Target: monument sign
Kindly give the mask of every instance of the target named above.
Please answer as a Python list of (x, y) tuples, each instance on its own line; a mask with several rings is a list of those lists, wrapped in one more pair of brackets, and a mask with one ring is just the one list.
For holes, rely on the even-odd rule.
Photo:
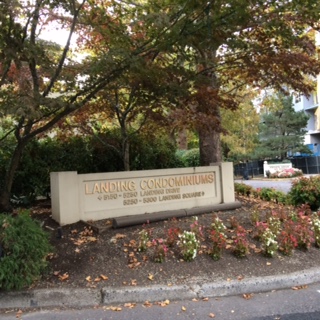
[(188, 209), (225, 203), (231, 203), (235, 201), (234, 192), (233, 167), (232, 163), (221, 163), (216, 165), (205, 167), (184, 168), (157, 170), (86, 174), (77, 174), (77, 172), (51, 172), (51, 181), (52, 214), (54, 219), (62, 225), (82, 221), (97, 220), (172, 210)]

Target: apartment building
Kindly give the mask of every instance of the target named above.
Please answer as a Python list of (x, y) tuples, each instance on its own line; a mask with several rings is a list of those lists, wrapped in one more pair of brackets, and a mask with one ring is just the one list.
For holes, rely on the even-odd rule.
[[(299, 111), (303, 110), (309, 117), (307, 128), (307, 132), (305, 136), (305, 143), (310, 149), (314, 155), (320, 156), (320, 107), (319, 103), (320, 99), (320, 76), (319, 74), (315, 81), (315, 90), (309, 96), (299, 95), (295, 96), (293, 100), (294, 106), (295, 111)], [(315, 41), (317, 46), (320, 47), (320, 33), (315, 34)]]

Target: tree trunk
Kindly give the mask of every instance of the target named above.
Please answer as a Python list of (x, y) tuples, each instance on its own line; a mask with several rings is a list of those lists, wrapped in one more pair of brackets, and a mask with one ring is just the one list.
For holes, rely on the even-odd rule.
[(127, 138), (123, 140), (123, 152), (124, 170), (126, 171), (130, 171), (130, 147), (128, 137)]
[(200, 165), (203, 166), (208, 166), (213, 163), (216, 163), (221, 162), (222, 158), (221, 154), (220, 135), (220, 133), (215, 131), (214, 128), (199, 128), (198, 130), (199, 136), (200, 158)]
[(15, 173), (19, 165), (23, 150), (27, 143), (25, 140), (22, 142), (18, 142), (14, 151), (11, 158), (10, 163), (5, 176), (3, 183), (3, 185), (0, 190), (0, 212), (12, 212), (12, 208), (10, 202), (10, 200), (12, 188)]
[(182, 128), (178, 133), (177, 143), (178, 145), (178, 149), (181, 150), (186, 150), (188, 149), (187, 132), (186, 128)]

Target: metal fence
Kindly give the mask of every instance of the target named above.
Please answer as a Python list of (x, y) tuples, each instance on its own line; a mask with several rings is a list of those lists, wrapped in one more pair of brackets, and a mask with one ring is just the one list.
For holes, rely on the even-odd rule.
[[(306, 157), (298, 157), (290, 159), (294, 168), (301, 169), (304, 174), (320, 174), (320, 156), (310, 156)], [(263, 160), (259, 161), (250, 161), (237, 164), (234, 165), (234, 176), (240, 176), (246, 178), (252, 177), (260, 175), (263, 175), (263, 165), (264, 161)]]

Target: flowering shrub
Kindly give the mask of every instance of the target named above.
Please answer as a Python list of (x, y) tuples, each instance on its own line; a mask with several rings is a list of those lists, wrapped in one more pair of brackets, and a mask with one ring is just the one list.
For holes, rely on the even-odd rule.
[(213, 219), (213, 223), (211, 225), (212, 229), (217, 232), (220, 233), (224, 234), (226, 230), (226, 227), (221, 219), (216, 215), (215, 215)]
[(279, 217), (274, 213), (272, 215), (268, 217), (267, 221), (268, 227), (271, 231), (272, 233), (276, 235), (280, 232), (281, 228), (281, 222)]
[(314, 213), (311, 217), (312, 229), (314, 233), (314, 238), (315, 246), (319, 248), (320, 248), (320, 218), (318, 214), (316, 213)]
[(310, 206), (311, 210), (316, 211), (320, 206), (320, 176), (312, 176), (308, 178), (303, 177), (296, 179), (292, 182), (292, 186), (290, 191), (288, 195), (290, 200), (290, 203), (295, 206), (306, 204)]
[(280, 171), (275, 172), (270, 174), (270, 178), (289, 178), (296, 177), (304, 175), (303, 174), (302, 170), (294, 168), (286, 168), (288, 169), (283, 169)]
[(180, 228), (176, 227), (171, 227), (173, 228), (168, 229), (167, 233), (167, 237), (166, 242), (169, 247), (173, 247), (176, 242), (178, 241), (179, 235), (181, 232)]
[(154, 253), (154, 261), (160, 263), (164, 262), (165, 260), (166, 254), (168, 250), (167, 246), (164, 243), (163, 239), (159, 238), (161, 239), (154, 239), (152, 242), (155, 248)]
[(196, 237), (196, 233), (189, 231), (184, 231), (183, 233), (179, 235), (179, 248), (180, 246), (182, 256), (185, 261), (193, 261), (195, 258), (197, 254), (200, 244)]
[(219, 260), (221, 257), (222, 251), (225, 246), (226, 242), (226, 237), (223, 232), (220, 232), (216, 230), (212, 230), (210, 236), (211, 242), (212, 240), (212, 245), (210, 253), (210, 256), (215, 260)]
[(204, 228), (199, 223), (198, 218), (196, 215), (194, 218), (193, 216), (193, 221), (190, 226), (190, 230), (195, 234), (197, 239), (205, 240), (204, 239), (204, 231), (203, 233)]
[(255, 231), (254, 235), (256, 236), (253, 236), (259, 240), (261, 240), (263, 234), (266, 230), (267, 228), (268, 230), (268, 224), (265, 222), (259, 221), (261, 222), (257, 222), (255, 226)]
[(273, 233), (273, 231), (268, 228), (263, 232), (263, 233), (260, 239), (261, 239), (263, 249), (266, 256), (273, 257), (273, 256), (278, 249), (278, 243), (276, 240), (277, 237), (275, 233)]
[(236, 229), (236, 235), (234, 241), (234, 247), (233, 251), (236, 256), (241, 258), (246, 256), (249, 252), (249, 243), (247, 237), (246, 231), (242, 226), (238, 225)]
[(144, 229), (139, 232), (139, 240), (138, 251), (146, 251), (148, 246), (148, 243), (150, 239), (150, 232), (148, 230)]
[(259, 209), (257, 208), (253, 208), (255, 209), (251, 212), (250, 217), (250, 219), (252, 224), (255, 225), (259, 222), (261, 218)]
[(278, 236), (279, 249), (284, 255), (288, 255), (288, 256), (292, 255), (293, 251), (298, 245), (298, 241), (295, 234), (295, 224), (292, 220), (288, 220), (284, 225), (283, 229), (280, 233), (279, 238)]
[(309, 249), (314, 241), (313, 237), (313, 233), (310, 227), (309, 221), (309, 217), (304, 215), (300, 213), (298, 218), (298, 222), (295, 227), (295, 231), (299, 249)]

